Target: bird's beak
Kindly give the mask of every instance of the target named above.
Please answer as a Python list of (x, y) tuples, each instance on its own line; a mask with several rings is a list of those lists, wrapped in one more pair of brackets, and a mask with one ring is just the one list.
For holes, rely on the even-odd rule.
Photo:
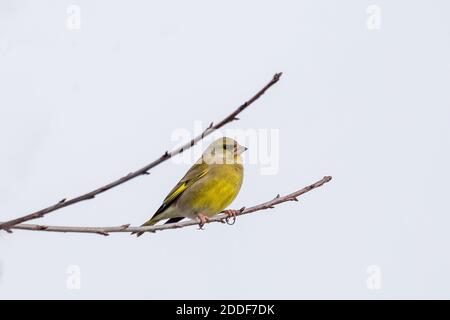
[(244, 146), (239, 145), (235, 148), (236, 154), (241, 154), (247, 150), (248, 150), (248, 148)]

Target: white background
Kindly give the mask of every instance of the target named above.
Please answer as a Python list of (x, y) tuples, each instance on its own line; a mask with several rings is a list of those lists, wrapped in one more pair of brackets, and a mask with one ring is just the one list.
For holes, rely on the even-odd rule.
[[(228, 128), (255, 129), (280, 129), (279, 172), (275, 175), (261, 175), (259, 165), (247, 165), (244, 187), (232, 207), (255, 204), (295, 190), (331, 174), (334, 179), (329, 184), (303, 196), (298, 203), (286, 203), (273, 210), (240, 218), (234, 226), (208, 225), (204, 231), (189, 228), (146, 235), (138, 239), (125, 233), (108, 236), (27, 232), (0, 233), (0, 298), (363, 298), (448, 298), (450, 284), (448, 251), (450, 214), (448, 201), (450, 116), (449, 69), (450, 7), (448, 1), (231, 1), (45, 1), (4, 0), (0, 1), (0, 222), (96, 188), (148, 163), (176, 144), (171, 138), (175, 129), (193, 130), (194, 121), (210, 122), (226, 115), (265, 84), (275, 72), (284, 71), (283, 79)], [(63, 225), (112, 226), (127, 223), (138, 225), (151, 216), (172, 187), (190, 166), (169, 161), (153, 169), (150, 176), (140, 177), (95, 199), (54, 213), (36, 222)], [(73, 3), (81, 8), (81, 30), (68, 30), (66, 9)], [(377, 4), (381, 10), (381, 30), (367, 28), (368, 6)], [(80, 269), (80, 289), (67, 285), (71, 265)], [(372, 275), (366, 271), (373, 264), (380, 273), (376, 287), (366, 285)]]

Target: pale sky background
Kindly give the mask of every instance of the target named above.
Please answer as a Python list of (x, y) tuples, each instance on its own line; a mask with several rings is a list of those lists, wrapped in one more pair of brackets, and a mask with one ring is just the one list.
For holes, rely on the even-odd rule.
[[(239, 218), (234, 226), (208, 225), (204, 231), (188, 228), (147, 235), (137, 239), (128, 234), (94, 235), (26, 232), (0, 233), (0, 298), (137, 298), (141, 299), (288, 298), (450, 298), (449, 211), (448, 193), (450, 153), (450, 40), (449, 1), (350, 1), (318, 0), (287, 1), (50, 1), (0, 0), (0, 222), (89, 191), (146, 164), (177, 144), (172, 137), (179, 129), (191, 131), (199, 120), (204, 126), (225, 116), (264, 85), (276, 71), (284, 71), (283, 79), (227, 129), (280, 130), (277, 174), (261, 175), (262, 163), (247, 165), (244, 185), (232, 208), (256, 204), (303, 187), (330, 174), (334, 181), (300, 198), (300, 202), (283, 204), (275, 209)], [(152, 175), (138, 178), (93, 200), (54, 213), (35, 222), (61, 225), (112, 226), (127, 223), (138, 225), (151, 216), (189, 165), (168, 161), (151, 171)], [(66, 25), (70, 4), (81, 8), (81, 30), (69, 30)], [(381, 10), (380, 30), (368, 28), (366, 9), (372, 4)], [(80, 289), (67, 286), (71, 265), (80, 270)], [(369, 18), (369, 27), (377, 26), (375, 20)]]

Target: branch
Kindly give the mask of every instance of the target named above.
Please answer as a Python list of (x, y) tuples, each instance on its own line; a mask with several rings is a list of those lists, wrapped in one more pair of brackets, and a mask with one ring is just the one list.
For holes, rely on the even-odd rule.
[[(114, 227), (78, 227), (56, 226), (49, 226), (30, 224), (22, 224), (16, 225), (10, 228), (11, 229), (52, 232), (73, 233), (92, 233), (107, 236), (111, 233), (126, 232), (124, 233), (145, 232), (153, 232), (171, 229), (177, 229), (200, 224), (199, 223), (199, 219), (195, 219), (182, 222), (152, 226), (142, 227), (130, 227), (130, 224)], [(276, 206), (284, 202), (293, 201), (298, 201), (297, 198), (305, 193), (310, 191), (323, 185), (331, 180), (332, 176), (327, 176), (322, 179), (300, 190), (294, 192), (285, 196), (277, 195), (274, 199), (252, 207), (246, 208), (242, 208), (238, 214), (238, 216), (268, 209), (272, 209)], [(219, 214), (205, 223), (219, 222), (223, 223), (227, 220), (227, 216), (224, 214)]]
[(139, 176), (149, 174), (149, 170), (174, 156), (179, 154), (190, 148), (214, 131), (233, 121), (238, 120), (237, 116), (244, 110), (259, 98), (272, 86), (279, 81), (282, 73), (276, 73), (273, 77), (264, 87), (251, 98), (240, 106), (225, 118), (216, 124), (211, 123), (205, 131), (184, 145), (170, 152), (166, 151), (163, 155), (149, 164), (127, 175), (108, 184), (87, 193), (71, 199), (63, 199), (57, 203), (51, 206), (21, 217), (1, 223), (0, 226), (0, 230), (4, 229), (7, 231), (16, 225), (34, 219), (41, 218), (45, 215), (68, 206), (84, 201), (92, 199), (98, 195), (118, 186)]

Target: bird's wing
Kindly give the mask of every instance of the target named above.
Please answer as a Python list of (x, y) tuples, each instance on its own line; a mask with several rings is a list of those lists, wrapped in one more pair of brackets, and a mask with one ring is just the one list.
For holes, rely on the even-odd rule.
[(153, 216), (152, 219), (164, 212), (167, 208), (171, 206), (181, 195), (181, 194), (193, 184), (199, 180), (207, 174), (209, 170), (209, 166), (204, 163), (198, 163), (193, 165), (186, 174), (174, 188), (170, 192), (164, 200), (163, 204), (161, 206), (156, 212)]

